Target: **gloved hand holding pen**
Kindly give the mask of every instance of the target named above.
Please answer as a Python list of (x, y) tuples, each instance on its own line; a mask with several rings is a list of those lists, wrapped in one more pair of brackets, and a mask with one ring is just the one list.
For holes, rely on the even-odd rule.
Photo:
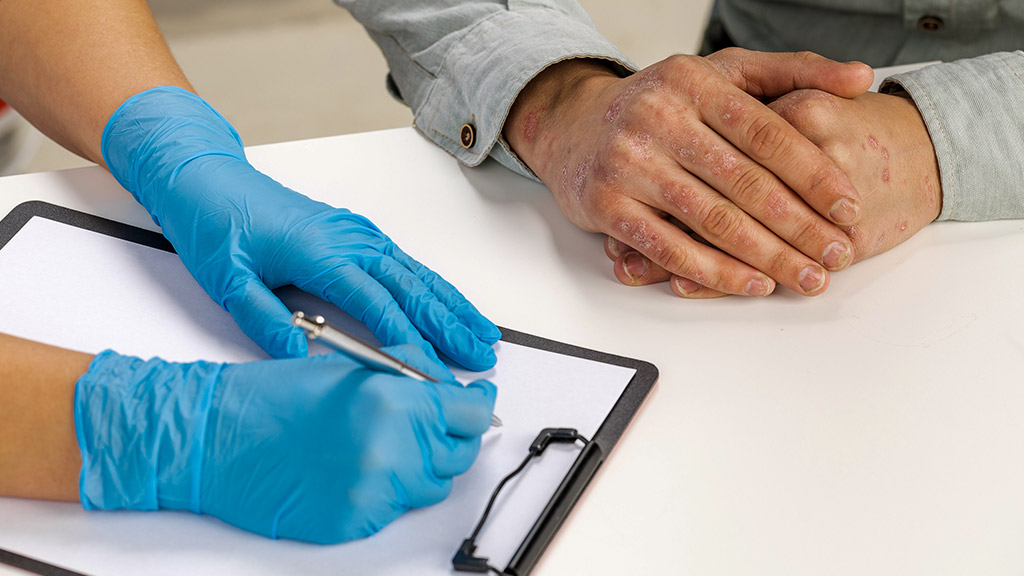
[(469, 370), (485, 370), (496, 361), (491, 345), (500, 338), (500, 332), (449, 283), (402, 251), (366, 218), (313, 200), (287, 188), (254, 169), (245, 158), (241, 141), (233, 127), (197, 95), (177, 87), (160, 87), (147, 90), (123, 102), (107, 123), (102, 139), (102, 154), (111, 172), (151, 214), (199, 284), (232, 315), (245, 333), (274, 357), (305, 356), (307, 349), (303, 333), (290, 324), (290, 313), (270, 290), (289, 283), (331, 302), (366, 324), (385, 345), (414, 344), (436, 361), (435, 348)]
[[(76, 385), (74, 408), (75, 427), (82, 456), (80, 499), (88, 509), (182, 509), (213, 516), (238, 527), (271, 537), (332, 544), (373, 534), (410, 508), (427, 506), (443, 500), (452, 488), (452, 477), (469, 470), (480, 448), (480, 436), (489, 426), (496, 396), (496, 387), (483, 379), (464, 387), (454, 381), (424, 382), (371, 370), (339, 354), (241, 364), (171, 363), (156, 359), (145, 361), (108, 351), (98, 355)], [(445, 375), (415, 347), (405, 346), (388, 350), (437, 377)]]

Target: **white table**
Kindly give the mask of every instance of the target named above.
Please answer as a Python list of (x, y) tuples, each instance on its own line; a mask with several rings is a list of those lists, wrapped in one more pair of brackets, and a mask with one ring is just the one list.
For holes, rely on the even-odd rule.
[[(253, 148), (248, 153), (256, 166), (297, 191), (367, 215), (405, 249), (449, 279), (498, 324), (582, 346), (652, 361), (662, 370), (659, 385), (546, 554), (536, 575), (700, 574), (707, 575), (1021, 574), (1024, 568), (1024, 312), (1024, 221), (933, 224), (901, 247), (835, 275), (828, 293), (815, 299), (801, 298), (781, 288), (772, 298), (687, 301), (674, 297), (666, 285), (630, 289), (614, 280), (599, 237), (579, 231), (562, 217), (547, 190), (493, 165), (465, 169), (410, 128)], [(148, 215), (99, 167), (0, 179), (0, 216), (25, 200), (40, 199), (152, 229)]]

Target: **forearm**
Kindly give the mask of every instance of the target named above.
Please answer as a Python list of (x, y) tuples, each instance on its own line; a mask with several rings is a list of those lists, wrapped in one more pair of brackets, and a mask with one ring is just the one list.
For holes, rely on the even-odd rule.
[(0, 98), (7, 101), (43, 132), (70, 150), (102, 165), (100, 138), (106, 122), (121, 103), (134, 94), (155, 86), (170, 85), (192, 89), (163, 39), (144, 0), (84, 0), (73, 2), (54, 0), (3, 0), (0, 6)]
[(75, 435), (74, 412), (75, 385), (80, 376), (88, 370), (92, 356), (0, 334), (0, 496), (7, 496), (74, 501), (78, 500), (78, 479), (81, 466), (81, 458)]

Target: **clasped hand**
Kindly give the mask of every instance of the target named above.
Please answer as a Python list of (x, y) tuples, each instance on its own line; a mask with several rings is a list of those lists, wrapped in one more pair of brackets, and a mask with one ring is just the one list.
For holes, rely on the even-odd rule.
[[(777, 97), (798, 88), (820, 88), (851, 97), (866, 91), (873, 75), (865, 65), (836, 63), (813, 54), (769, 54), (730, 49), (708, 57), (673, 56), (627, 78), (619, 78), (601, 64), (585, 60), (563, 62), (544, 71), (519, 97), (504, 133), (515, 150), (549, 187), (566, 217), (583, 229), (603, 233), (636, 251), (674, 277), (673, 288), (682, 296), (701, 297), (725, 294), (766, 295), (774, 290), (776, 281), (804, 295), (819, 295), (828, 285), (829, 271), (847, 267), (854, 257), (851, 243), (840, 227), (858, 222), (861, 197), (836, 163), (758, 99)], [(646, 271), (619, 266), (619, 279), (632, 284), (647, 283)], [(710, 246), (694, 240), (689, 230), (703, 238)]]

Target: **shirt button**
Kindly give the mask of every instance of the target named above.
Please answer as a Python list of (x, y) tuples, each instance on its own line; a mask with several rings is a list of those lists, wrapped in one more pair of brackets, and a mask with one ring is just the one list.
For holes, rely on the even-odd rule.
[(944, 27), (944, 23), (941, 18), (934, 16), (922, 16), (918, 22), (918, 28), (923, 31), (928, 32), (938, 32)]
[(460, 142), (463, 148), (468, 149), (472, 147), (475, 143), (475, 127), (471, 124), (463, 124), (460, 130)]

